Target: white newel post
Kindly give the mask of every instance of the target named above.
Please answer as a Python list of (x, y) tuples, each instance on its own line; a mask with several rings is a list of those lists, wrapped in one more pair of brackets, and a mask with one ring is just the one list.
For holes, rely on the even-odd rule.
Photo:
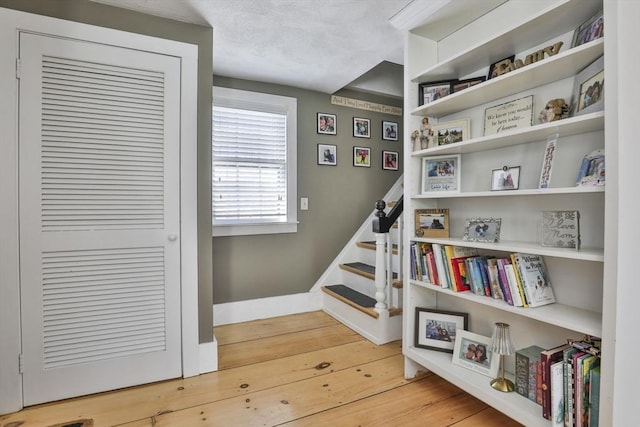
[(386, 233), (375, 233), (376, 239), (376, 256), (375, 281), (376, 291), (375, 296), (376, 300), (375, 311), (380, 313), (387, 310), (386, 299), (386, 294), (385, 290), (386, 286), (386, 243)]

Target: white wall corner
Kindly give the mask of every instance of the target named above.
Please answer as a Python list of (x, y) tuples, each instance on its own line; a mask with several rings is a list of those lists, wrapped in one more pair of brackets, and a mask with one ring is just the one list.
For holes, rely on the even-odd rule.
[(214, 304), (213, 309), (214, 326), (224, 325), (293, 314), (297, 314), (306, 312), (317, 311), (322, 308), (322, 299), (319, 292), (308, 292), (304, 293), (257, 299), (219, 304)]
[(217, 341), (214, 336), (213, 342), (201, 343), (199, 345), (199, 369), (201, 375), (206, 373), (218, 371), (218, 345)]

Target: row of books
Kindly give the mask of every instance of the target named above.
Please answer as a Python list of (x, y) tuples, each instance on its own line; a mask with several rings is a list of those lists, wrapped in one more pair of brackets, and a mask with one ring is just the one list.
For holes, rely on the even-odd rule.
[(510, 305), (521, 307), (535, 307), (555, 303), (555, 298), (543, 257), (537, 254), (513, 253), (506, 257), (481, 256), (476, 248), (421, 242), (412, 242), (410, 254), (411, 278), (458, 292), (470, 291), (476, 294), (506, 301)]
[(600, 382), (600, 363), (599, 352), (588, 350), (598, 348), (584, 342), (572, 343), (545, 350), (535, 345), (516, 351), (515, 380), (515, 391), (542, 406), (542, 416), (550, 421), (552, 427), (598, 427)]

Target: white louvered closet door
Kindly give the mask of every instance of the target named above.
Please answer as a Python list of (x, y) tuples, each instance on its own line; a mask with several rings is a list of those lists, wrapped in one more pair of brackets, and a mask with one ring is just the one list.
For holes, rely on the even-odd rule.
[(28, 405), (181, 376), (179, 201), (179, 118), (180, 62), (178, 58), (104, 45), (24, 33), (20, 37), (20, 115), (19, 119), (21, 311), (22, 315), (24, 405)]

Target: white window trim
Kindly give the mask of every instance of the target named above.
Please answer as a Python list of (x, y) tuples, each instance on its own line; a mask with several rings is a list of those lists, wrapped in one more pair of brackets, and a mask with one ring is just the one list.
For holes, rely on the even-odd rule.
[(287, 114), (287, 222), (279, 223), (269, 223), (218, 225), (214, 223), (212, 228), (214, 237), (246, 235), (289, 233), (297, 232), (297, 103), (297, 99), (283, 96), (235, 89), (213, 86), (213, 103), (222, 102), (226, 107), (246, 108), (251, 105), (260, 107), (262, 111), (274, 112)]

